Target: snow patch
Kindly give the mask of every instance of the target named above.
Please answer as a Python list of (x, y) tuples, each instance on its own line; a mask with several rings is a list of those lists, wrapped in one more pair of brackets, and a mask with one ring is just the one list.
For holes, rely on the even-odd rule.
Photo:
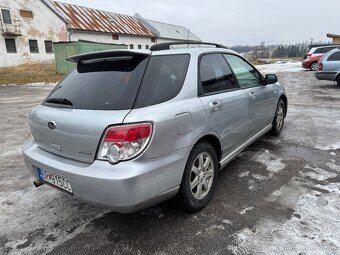
[(282, 162), (282, 158), (277, 158), (277, 156), (269, 152), (269, 150), (265, 150), (264, 152), (255, 154), (253, 159), (258, 162), (261, 163), (266, 166), (266, 170), (270, 172), (270, 177), (271, 177), (273, 173), (277, 173), (284, 169), (286, 165), (286, 164)]
[(252, 207), (248, 207), (243, 210), (238, 213), (242, 215), (243, 215), (247, 213), (247, 211), (250, 211), (254, 208)]
[(266, 74), (270, 73), (289, 72), (300, 72), (304, 70), (302, 67), (301, 62), (293, 62), (289, 61), (287, 62), (281, 61), (279, 61), (273, 64), (259, 65), (256, 66), (259, 71), (264, 73)]
[(250, 172), (248, 171), (246, 171), (239, 174), (240, 179), (241, 178), (248, 176)]
[[(231, 236), (235, 238), (234, 244), (228, 246), (228, 250), (235, 254), (296, 254), (313, 255), (340, 254), (340, 196), (335, 196), (330, 193), (320, 195), (320, 192), (310, 192), (312, 193), (303, 194), (298, 197), (298, 200), (293, 207), (295, 211), (293, 215), (297, 215), (297, 217), (292, 217), (284, 223), (277, 222), (272, 219), (264, 219), (252, 229), (245, 228)], [(334, 191), (333, 193), (339, 194), (339, 184), (318, 185), (314, 185), (316, 187)], [(276, 195), (283, 194), (281, 189)], [(297, 187), (291, 183), (291, 187)]]

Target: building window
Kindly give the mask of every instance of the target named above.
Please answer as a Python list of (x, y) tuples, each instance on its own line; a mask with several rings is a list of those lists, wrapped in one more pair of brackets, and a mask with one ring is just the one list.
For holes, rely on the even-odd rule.
[(156, 42), (156, 39), (155, 38), (151, 38), (151, 42), (154, 43)]
[(32, 11), (24, 10), (20, 10), (20, 16), (26, 18), (33, 18), (33, 14)]
[(52, 41), (49, 41), (48, 40), (44, 41), (45, 43), (45, 52), (48, 53), (53, 53), (53, 45)]
[(142, 49), (142, 45), (138, 45), (138, 49)]
[(29, 40), (29, 45), (31, 54), (32, 53), (39, 53), (38, 44), (37, 40)]
[(11, 13), (10, 15), (10, 10), (6, 9), (1, 9), (2, 20), (4, 24), (12, 24)]
[(132, 44), (130, 44), (130, 49), (134, 49), (134, 45)]
[(115, 40), (119, 40), (119, 35), (113, 34), (112, 35), (112, 39)]
[(6, 38), (5, 41), (5, 42), (7, 53), (17, 53), (16, 44), (15, 39), (10, 39)]
[(149, 45), (145, 45), (145, 49), (149, 49)]

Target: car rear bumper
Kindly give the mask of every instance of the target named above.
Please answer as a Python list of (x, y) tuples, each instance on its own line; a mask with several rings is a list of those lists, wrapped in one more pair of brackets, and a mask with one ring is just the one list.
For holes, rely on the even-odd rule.
[(303, 61), (302, 63), (302, 67), (308, 69), (310, 68), (311, 62), (309, 61)]
[(190, 152), (190, 148), (185, 148), (164, 156), (154, 159), (148, 159), (143, 157), (130, 161), (123, 162), (113, 165), (105, 161), (100, 161), (96, 160), (92, 164), (84, 163), (61, 157), (41, 149), (34, 143), (31, 143), (24, 146), (23, 150), (23, 154), (26, 166), (32, 173), (35, 178), (38, 179), (37, 167), (44, 169), (68, 180), (72, 188), (74, 197), (86, 202), (105, 207), (117, 212), (124, 213), (131, 213), (168, 199), (174, 196), (178, 191), (187, 158)]
[(332, 72), (315, 72), (315, 77), (319, 80), (326, 80), (335, 81), (336, 79), (336, 74), (338, 73)]

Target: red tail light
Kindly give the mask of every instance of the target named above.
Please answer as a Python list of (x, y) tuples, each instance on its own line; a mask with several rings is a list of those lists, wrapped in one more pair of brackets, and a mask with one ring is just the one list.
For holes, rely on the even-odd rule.
[(318, 65), (318, 71), (322, 71), (323, 69), (323, 65), (324, 64), (320, 63)]
[(307, 58), (309, 58), (313, 55), (309, 53), (308, 55), (307, 53)]
[(111, 127), (107, 129), (103, 138), (101, 142), (99, 150), (98, 149), (97, 159), (103, 160), (107, 160), (112, 163), (117, 163), (120, 161), (129, 160), (135, 158), (143, 152), (147, 146), (150, 140), (152, 133), (152, 123), (141, 123), (139, 124), (133, 124), (117, 126)]

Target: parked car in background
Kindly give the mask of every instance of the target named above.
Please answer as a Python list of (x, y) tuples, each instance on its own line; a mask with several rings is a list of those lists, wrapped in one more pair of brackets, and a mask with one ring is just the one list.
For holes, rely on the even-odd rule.
[(315, 73), (315, 77), (320, 80), (327, 80), (337, 82), (338, 86), (340, 86), (340, 50), (338, 49), (334, 49), (329, 52), (323, 55), (320, 60), (318, 65), (318, 69)]
[(329, 46), (311, 47), (308, 53), (307, 54), (307, 58), (302, 62), (302, 66), (307, 69), (312, 69), (310, 70), (316, 71), (318, 68), (318, 62), (323, 55), (328, 52), (332, 50), (337, 48), (340, 49), (340, 45), (327, 45)]
[(36, 179), (35, 185), (49, 184), (79, 199), (123, 213), (134, 212), (178, 195), (182, 205), (187, 210), (193, 212), (200, 210), (210, 201), (214, 191), (219, 170), (223, 168), (239, 153), (256, 140), (268, 132), (278, 136), (282, 130), (287, 111), (287, 98), (284, 87), (278, 83), (276, 74), (262, 75), (254, 66), (237, 53), (217, 44), (197, 42), (196, 45), (209, 45), (209, 47), (170, 48), (175, 45), (196, 44), (192, 42), (159, 44), (152, 46), (149, 51), (118, 50), (89, 53), (68, 58), (68, 60), (77, 64), (76, 68), (55, 87), (42, 104), (32, 110), (29, 119), (31, 131), (34, 140), (22, 149), (26, 165)]

